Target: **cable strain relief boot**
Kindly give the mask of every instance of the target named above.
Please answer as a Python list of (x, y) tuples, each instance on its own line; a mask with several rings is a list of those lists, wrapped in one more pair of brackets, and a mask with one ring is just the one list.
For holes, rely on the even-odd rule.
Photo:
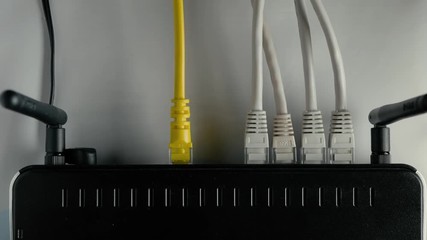
[(335, 164), (350, 164), (354, 163), (355, 159), (355, 149), (354, 132), (353, 128), (352, 119), (350, 112), (346, 110), (336, 111), (332, 112), (330, 129), (329, 138), (329, 162)]
[(172, 164), (188, 164), (192, 163), (192, 144), (189, 117), (190, 119), (190, 114), (189, 99), (173, 99), (172, 101), (174, 104), (171, 109), (171, 117), (173, 120), (171, 123), (171, 131), (169, 149), (169, 159)]
[(252, 111), (247, 114), (247, 118), (245, 134), (245, 151), (244, 155), (246, 164), (267, 164), (269, 161), (269, 142), (267, 124), (267, 117), (265, 111)]
[(302, 135), (301, 154), (301, 164), (322, 164), (327, 163), (326, 145), (326, 141), (321, 111), (307, 111), (303, 113)]
[(290, 114), (283, 114), (281, 115), (277, 115), (274, 120), (273, 129), (272, 159), (272, 163), (279, 164), (291, 164), (296, 163), (297, 159), (296, 142), (295, 143), (294, 131), (291, 116)]

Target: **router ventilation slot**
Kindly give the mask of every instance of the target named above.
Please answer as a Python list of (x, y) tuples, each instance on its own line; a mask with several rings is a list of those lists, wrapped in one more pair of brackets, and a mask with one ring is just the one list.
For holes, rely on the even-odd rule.
[[(158, 188), (116, 188), (106, 191), (102, 188), (90, 189), (86, 189), (80, 188), (72, 190), (69, 188), (62, 188), (60, 191), (60, 204), (61, 208), (77, 207), (81, 208), (94, 206), (98, 208), (105, 207), (110, 207), (139, 208), (144, 206), (150, 208), (174, 208), (178, 207), (182, 208), (193, 207), (203, 208), (208, 207), (230, 207), (234, 208), (249, 207), (258, 208), (269, 207), (267, 208), (315, 207), (320, 208), (333, 206), (337, 208), (344, 207), (373, 207), (375, 203), (375, 197), (376, 193), (373, 187), (364, 188), (358, 187), (343, 188), (341, 187), (302, 187), (298, 188), (266, 186), (268, 187), (230, 187), (222, 186), (211, 188), (170, 187)], [(103, 199), (110, 199), (106, 204)], [(155, 192), (160, 193), (155, 198)]]

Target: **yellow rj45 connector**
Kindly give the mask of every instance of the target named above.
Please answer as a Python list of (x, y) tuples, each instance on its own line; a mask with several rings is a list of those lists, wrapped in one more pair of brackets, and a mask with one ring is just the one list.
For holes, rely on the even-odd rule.
[(190, 119), (190, 107), (188, 106), (189, 100), (185, 98), (185, 39), (184, 16), (184, 4), (183, 0), (174, 0), (175, 42), (175, 84), (173, 106), (171, 109), (171, 118), (175, 119), (171, 123), (169, 153), (169, 158), (172, 164), (188, 164), (192, 162), (192, 144), (189, 117)]
[(172, 100), (174, 105), (171, 109), (171, 115), (174, 120), (171, 124), (171, 136), (169, 148), (170, 148), (170, 161), (175, 164), (186, 164), (191, 163), (192, 159), (192, 143), (191, 138), (190, 123), (188, 120), (190, 116), (190, 107), (186, 105), (190, 102), (187, 98), (183, 100)]

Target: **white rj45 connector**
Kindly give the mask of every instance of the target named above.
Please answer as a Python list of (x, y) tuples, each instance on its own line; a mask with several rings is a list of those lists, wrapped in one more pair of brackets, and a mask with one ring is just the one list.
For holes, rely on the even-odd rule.
[(352, 120), (350, 112), (346, 111), (333, 111), (332, 114), (331, 124), (329, 138), (329, 162), (335, 164), (349, 164), (354, 163), (355, 157), (355, 151), (354, 153), (355, 145), (353, 129)]
[(245, 135), (245, 163), (250, 164), (267, 164), (269, 161), (269, 142), (267, 124), (267, 120), (265, 111), (253, 111), (247, 114), (247, 119)]
[(326, 147), (326, 141), (323, 124), (322, 116), (320, 111), (308, 111), (303, 113), (303, 119), (302, 136), (301, 143), (302, 141), (301, 153), (301, 163), (306, 164), (322, 164), (327, 162)]
[(291, 114), (284, 114), (282, 115), (276, 115), (274, 122), (274, 132), (272, 148), (272, 163), (283, 164), (296, 163), (297, 157), (296, 145), (292, 123)]

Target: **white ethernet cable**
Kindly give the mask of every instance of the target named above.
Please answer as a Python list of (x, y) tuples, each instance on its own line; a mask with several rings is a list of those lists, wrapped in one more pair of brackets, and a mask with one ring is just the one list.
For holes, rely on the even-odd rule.
[(345, 73), (344, 68), (343, 61), (341, 53), (335, 33), (328, 15), (324, 6), (321, 0), (311, 0), (312, 5), (316, 13), (322, 28), (325, 35), (329, 50), (334, 74), (334, 78), (336, 93), (336, 110), (347, 110), (346, 84)]
[(299, 33), (300, 37), (305, 81), (306, 97), (306, 110), (303, 114), (302, 134), (301, 143), (301, 163), (306, 164), (321, 164), (327, 162), (326, 147), (326, 141), (321, 111), (317, 110), (317, 103), (315, 81), (313, 63), (313, 58), (311, 37), (310, 28), (306, 11), (306, 8), (304, 0), (295, 0), (295, 6), (298, 22)]
[(277, 114), (284, 114), (288, 113), (287, 103), (284, 90), (281, 73), (273, 40), (272, 35), (268, 26), (265, 22), (263, 28), (263, 47), (266, 60), (270, 73), (271, 81), (273, 86), (275, 102), (276, 102), (276, 110)]
[(337, 39), (327, 12), (321, 0), (311, 0), (312, 5), (316, 13), (326, 38), (331, 58), (334, 73), (335, 93), (336, 109), (332, 113), (329, 137), (329, 162), (332, 163), (344, 163), (342, 164), (354, 163), (355, 159), (355, 144), (351, 113), (347, 109), (347, 99), (345, 74), (343, 61)]
[(262, 60), (263, 28), (263, 15), (265, 0), (253, 0), (253, 7), (252, 38), (252, 110), (248, 113), (247, 118), (245, 134), (245, 163), (250, 164), (265, 164), (269, 162), (269, 143), (266, 114), (262, 106), (262, 86), (263, 82), (262, 69)]
[(272, 163), (282, 164), (289, 163), (296, 163), (297, 159), (296, 144), (291, 116), (288, 112), (287, 104), (280, 69), (274, 44), (271, 33), (267, 24), (264, 22), (263, 29), (263, 46), (266, 59), (270, 74), (274, 92), (274, 96), (276, 104), (276, 110), (277, 114), (274, 120), (273, 130), (272, 157)]
[(262, 59), (263, 47), (262, 49), (263, 41), (263, 14), (264, 10), (265, 0), (254, 0), (253, 11), (252, 34), (252, 110), (259, 111), (263, 111), (262, 101), (263, 79), (263, 71), (262, 66), (263, 62)]

